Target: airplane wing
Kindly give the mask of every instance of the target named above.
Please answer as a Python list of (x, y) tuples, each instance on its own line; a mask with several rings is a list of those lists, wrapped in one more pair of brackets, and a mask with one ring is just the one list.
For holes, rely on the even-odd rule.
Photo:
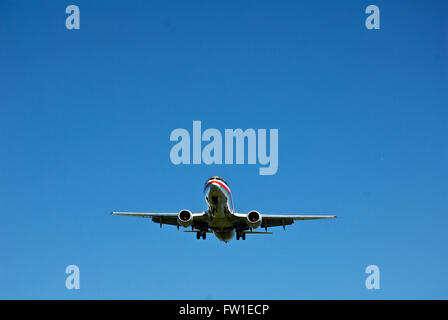
[[(112, 215), (130, 216), (135, 217), (148, 218), (152, 218), (152, 221), (161, 225), (164, 224), (177, 226), (178, 225), (177, 216), (178, 218), (178, 213), (148, 213), (126, 212), (111, 212)], [(201, 213), (194, 213), (192, 214), (193, 218), (193, 220), (198, 222), (203, 219), (200, 219), (205, 215), (205, 211)]]
[(262, 220), (261, 227), (264, 228), (279, 226), (284, 226), (293, 224), (297, 220), (308, 220), (327, 219), (338, 218), (333, 215), (270, 215), (262, 214)]

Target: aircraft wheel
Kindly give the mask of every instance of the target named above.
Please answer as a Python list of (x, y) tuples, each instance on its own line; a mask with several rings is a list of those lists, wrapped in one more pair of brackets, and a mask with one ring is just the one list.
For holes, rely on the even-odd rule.
[(236, 235), (236, 240), (239, 240), (240, 236), (239, 232), (237, 230)]
[(206, 237), (206, 232), (203, 232), (202, 235), (202, 237), (205, 241)]
[(200, 231), (199, 233), (198, 231), (196, 236), (198, 240), (200, 239), (201, 235)]
[(241, 236), (242, 238), (242, 240), (246, 240), (246, 235), (243, 231)]

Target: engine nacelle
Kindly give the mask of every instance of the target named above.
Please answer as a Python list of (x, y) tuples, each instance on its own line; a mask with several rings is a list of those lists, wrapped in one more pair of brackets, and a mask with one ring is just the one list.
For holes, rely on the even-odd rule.
[(187, 227), (191, 226), (193, 221), (193, 217), (192, 213), (188, 210), (185, 209), (180, 211), (177, 218), (178, 222), (178, 224), (182, 226), (183, 227)]
[(262, 217), (260, 213), (256, 211), (252, 211), (248, 213), (247, 218), (247, 223), (250, 228), (255, 229), (259, 227), (261, 225), (262, 221)]

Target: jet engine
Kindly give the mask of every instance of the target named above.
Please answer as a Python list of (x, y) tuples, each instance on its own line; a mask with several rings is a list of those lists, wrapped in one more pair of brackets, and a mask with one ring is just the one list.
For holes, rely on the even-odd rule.
[(188, 210), (185, 209), (180, 211), (177, 218), (178, 222), (178, 224), (184, 227), (188, 227), (192, 225), (193, 220), (193, 216), (191, 212)]
[(258, 228), (261, 224), (262, 222), (262, 218), (260, 213), (256, 211), (252, 211), (248, 213), (247, 218), (247, 224), (248, 224), (250, 228), (254, 229)]

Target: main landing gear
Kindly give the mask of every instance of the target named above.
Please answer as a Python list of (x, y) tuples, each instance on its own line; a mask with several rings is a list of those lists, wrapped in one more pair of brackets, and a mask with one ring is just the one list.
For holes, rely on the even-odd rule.
[(206, 237), (206, 232), (204, 231), (198, 231), (196, 236), (198, 240), (202, 237), (202, 239), (204, 239), (205, 241)]
[(240, 240), (240, 237), (242, 240), (246, 240), (246, 236), (245, 232), (239, 231), (237, 229), (236, 234), (236, 240)]

